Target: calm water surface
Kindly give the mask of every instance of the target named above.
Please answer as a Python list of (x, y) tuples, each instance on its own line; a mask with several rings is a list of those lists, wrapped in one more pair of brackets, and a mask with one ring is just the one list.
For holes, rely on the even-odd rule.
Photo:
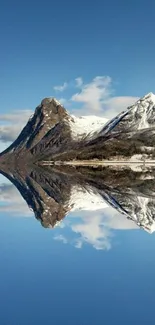
[(71, 325), (126, 324), (154, 324), (155, 286), (155, 235), (138, 228), (134, 223), (110, 208), (106, 208), (95, 211), (74, 211), (64, 218), (58, 227), (51, 229), (46, 229), (41, 226), (27, 206), (14, 186), (5, 178), (1, 175), (0, 194), (0, 305), (0, 325), (62, 324)]

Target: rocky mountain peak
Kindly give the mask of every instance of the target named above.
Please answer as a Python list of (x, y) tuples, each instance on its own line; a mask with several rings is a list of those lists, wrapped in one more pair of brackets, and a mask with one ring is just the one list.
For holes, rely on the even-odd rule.
[(54, 114), (59, 115), (59, 118), (62, 114), (63, 116), (68, 114), (64, 107), (61, 104), (56, 98), (48, 97), (50, 98), (45, 98), (41, 101), (41, 105), (40, 106), (44, 114), (51, 114), (49, 115)]
[(116, 135), (123, 133), (132, 132), (132, 134), (137, 132), (140, 130), (147, 129), (155, 127), (155, 95), (152, 93), (148, 93), (148, 94), (141, 98), (133, 105), (129, 107), (111, 120), (103, 128), (100, 133), (102, 136), (107, 134), (111, 134)]
[(54, 98), (44, 98), (39, 106), (37, 106), (33, 115), (31, 116), (26, 125), (21, 132), (17, 138), (1, 155), (13, 153), (13, 152), (20, 157), (24, 155), (25, 157), (25, 152), (30, 152), (30, 151), (55, 125), (62, 121), (66, 119), (67, 121), (68, 117), (68, 114), (64, 107)]

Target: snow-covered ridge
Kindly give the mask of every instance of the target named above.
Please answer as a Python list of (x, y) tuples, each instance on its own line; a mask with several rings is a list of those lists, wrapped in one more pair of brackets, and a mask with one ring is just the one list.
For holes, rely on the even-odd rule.
[(108, 122), (106, 124), (103, 128), (100, 134), (102, 136), (106, 134), (111, 131), (112, 132), (120, 132), (121, 130), (128, 131), (134, 131), (155, 127), (155, 96), (153, 93), (149, 93), (143, 97), (138, 100), (135, 104), (129, 107)]
[(118, 191), (112, 190), (108, 193), (109, 192), (102, 192), (102, 196), (97, 189), (88, 185), (83, 186), (79, 185), (74, 185), (71, 190), (70, 198), (66, 205), (68, 212), (72, 212), (76, 210), (84, 210), (95, 211), (100, 209), (104, 209), (110, 206), (112, 207), (129, 219), (136, 223), (139, 227), (150, 233), (155, 232), (155, 221), (154, 217), (155, 213), (154, 202), (154, 198), (144, 196), (139, 194), (132, 190), (128, 193), (124, 194)]
[[(71, 114), (65, 109), (67, 114), (66, 117), (66, 123), (69, 124), (71, 130), (71, 134), (73, 139), (79, 139), (83, 137), (84, 136), (92, 135), (95, 131), (96, 132), (98, 133), (104, 126), (107, 122), (108, 120), (109, 119), (95, 116), (83, 116), (77, 117), (73, 115), (69, 115)], [(49, 97), (50, 98), (45, 98), (42, 102), (43, 105), (53, 102), (54, 106), (61, 106), (64, 108), (62, 104), (55, 98)], [(46, 122), (45, 118), (48, 117), (49, 119), (49, 113), (46, 113), (44, 117), (44, 122)]]
[(69, 122), (70, 127), (72, 136), (74, 139), (81, 138), (86, 135), (88, 138), (92, 138), (92, 136), (102, 135), (102, 136), (106, 134), (111, 131), (118, 131), (117, 126), (124, 128), (137, 130), (146, 129), (150, 127), (155, 127), (155, 96), (152, 92), (143, 97), (138, 100), (135, 104), (129, 107), (125, 110), (109, 121), (109, 120), (103, 117), (91, 116), (85, 116), (77, 117), (73, 115), (70, 115)]
[(118, 198), (117, 197), (117, 193), (116, 193), (112, 191), (112, 193), (106, 193), (105, 192), (104, 197), (108, 204), (114, 208), (119, 212), (124, 215), (129, 219), (135, 222), (138, 226), (139, 227), (152, 234), (155, 230), (155, 204), (154, 206), (155, 201), (154, 198), (146, 197), (147, 196), (138, 195), (134, 192), (131, 191), (130, 195), (126, 195), (119, 193)]
[[(84, 116), (78, 117), (71, 115), (66, 111), (68, 116), (67, 121), (69, 124), (71, 131), (72, 138), (76, 140), (86, 136), (89, 138), (92, 138), (92, 136), (104, 135), (111, 131), (116, 129), (117, 125), (122, 125), (129, 128), (136, 128), (136, 130), (139, 130), (155, 126), (155, 113), (153, 108), (155, 108), (155, 96), (153, 93), (149, 93), (141, 98), (133, 105), (129, 107), (125, 110), (109, 121), (107, 118), (94, 116)], [(56, 106), (64, 106), (55, 98), (49, 98), (44, 100), (46, 104), (46, 102), (52, 102)], [(151, 123), (153, 118), (154, 125)]]

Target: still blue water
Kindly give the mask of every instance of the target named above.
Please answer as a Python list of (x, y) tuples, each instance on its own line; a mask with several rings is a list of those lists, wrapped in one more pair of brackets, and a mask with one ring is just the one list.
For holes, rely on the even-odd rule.
[(122, 324), (154, 324), (155, 284), (155, 233), (150, 234), (140, 229), (131, 221), (122, 216), (107, 209), (96, 211), (75, 212), (67, 216), (58, 227), (51, 229), (46, 229), (41, 226), (39, 221), (34, 218), (33, 213), (28, 210), (26, 205), (19, 197), (12, 184), (7, 181), (7, 191), (1, 192), (0, 221), (0, 325), (7, 325), (56, 324), (77, 325)]

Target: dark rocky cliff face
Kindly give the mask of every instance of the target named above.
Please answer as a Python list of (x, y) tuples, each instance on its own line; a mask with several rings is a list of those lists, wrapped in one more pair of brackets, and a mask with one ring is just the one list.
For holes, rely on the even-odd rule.
[(38, 107), (36, 107), (34, 114), (30, 119), (19, 135), (17, 139), (13, 142), (9, 148), (2, 152), (0, 156), (11, 157), (11, 159), (13, 155), (17, 157), (24, 158), (28, 156), (28, 159), (32, 158), (33, 154), (38, 150), (33, 149), (44, 137), (46, 135), (58, 124), (68, 120), (68, 116), (67, 112), (61, 104), (52, 98), (45, 98)]

